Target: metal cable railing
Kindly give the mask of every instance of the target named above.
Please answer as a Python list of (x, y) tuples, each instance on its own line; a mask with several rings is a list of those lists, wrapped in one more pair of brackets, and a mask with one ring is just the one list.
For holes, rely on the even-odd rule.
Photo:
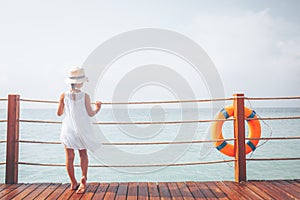
[[(90, 167), (113, 167), (117, 168), (126, 167), (153, 167), (172, 166), (185, 166), (194, 165), (209, 164), (226, 163), (235, 161), (235, 159), (230, 159), (232, 160), (220, 160), (214, 161), (198, 162), (194, 162), (176, 163), (170, 163), (152, 164), (129, 164), (131, 165), (125, 164), (102, 165), (92, 164), (88, 166)], [(55, 166), (62, 167), (66, 165), (64, 164), (57, 164), (41, 163), (23, 162), (18, 162), (18, 164), (26, 165), (43, 166)], [(81, 166), (77, 164), (73, 166), (79, 167)]]

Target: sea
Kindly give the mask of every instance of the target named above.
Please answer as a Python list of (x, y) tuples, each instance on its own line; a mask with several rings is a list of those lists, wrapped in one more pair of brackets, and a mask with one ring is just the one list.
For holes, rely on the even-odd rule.
[[(94, 165), (99, 165), (103, 167), (90, 167), (88, 171), (88, 182), (108, 182), (189, 181), (213, 181), (234, 180), (234, 162), (210, 164), (198, 164), (213, 161), (231, 160), (234, 158), (224, 155), (215, 148), (213, 143), (155, 144), (139, 145), (138, 142), (172, 142), (211, 139), (210, 126), (212, 122), (193, 122), (189, 123), (161, 124), (95, 124), (96, 134), (101, 135), (102, 143), (115, 143), (111, 145), (103, 144), (97, 153), (89, 152), (89, 164)], [(120, 108), (114, 109), (105, 106), (93, 121), (102, 122), (115, 122), (172, 121), (207, 120), (215, 118), (209, 108), (186, 109), (172, 108)], [(290, 160), (288, 161), (247, 161), (247, 180), (300, 179), (300, 160)], [(65, 164), (65, 152), (62, 144), (50, 144), (20, 143), (19, 162)], [(300, 158), (300, 140), (294, 139), (292, 140), (278, 140), (260, 141), (256, 150), (248, 154), (246, 158)], [(52, 182), (70, 182), (64, 166), (36, 166), (19, 164), (19, 183)], [(20, 140), (55, 142), (59, 141), (61, 124), (20, 122)], [(261, 137), (277, 137), (300, 136), (300, 119), (290, 119), (288, 120), (261, 120)], [(55, 107), (44, 109), (21, 109), (20, 119), (55, 121), (62, 121), (62, 117), (56, 115)], [(262, 118), (275, 117), (300, 116), (300, 107), (287, 108), (255, 107), (256, 113)], [(233, 138), (233, 121), (228, 121), (224, 123), (222, 131), (225, 138)], [(6, 156), (6, 143), (0, 143), (0, 162), (5, 162)], [(0, 140), (6, 140), (6, 122), (0, 122)], [(5, 182), (5, 165), (0, 165), (0, 182)], [(3, 106), (0, 112), (0, 120), (7, 117), (7, 109)], [(81, 176), (80, 167), (76, 167), (75, 172), (78, 180)], [(136, 164), (159, 164), (154, 166), (137, 167)], [(80, 164), (79, 155), (76, 151), (75, 164)], [(124, 142), (133, 143), (133, 145), (117, 145)], [(167, 165), (180, 164), (177, 166), (161, 166), (165, 164)], [(123, 164), (134, 166), (119, 167)], [(249, 129), (246, 124), (246, 136)], [(185, 166), (184, 163), (194, 163)]]

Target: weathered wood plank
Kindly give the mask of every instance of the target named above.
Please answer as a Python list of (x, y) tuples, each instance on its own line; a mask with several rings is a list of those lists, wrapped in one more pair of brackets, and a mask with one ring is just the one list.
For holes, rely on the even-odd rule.
[[(77, 191), (73, 192), (72, 195), (67, 199), (70, 200), (78, 200), (82, 198), (84, 194), (84, 193), (79, 194), (77, 193), (75, 192)], [(88, 183), (86, 187), (86, 192), (90, 190), (91, 184)]]
[(103, 199), (107, 190), (109, 186), (109, 184), (107, 183), (100, 183), (100, 184), (97, 189), (92, 199), (94, 200)]
[(207, 199), (213, 199), (213, 200), (217, 199), (216, 197), (209, 189), (205, 184), (204, 182), (197, 182), (196, 184), (199, 189), (203, 194), (206, 198)]
[(270, 183), (275, 186), (275, 188), (282, 190), (286, 193), (289, 197), (297, 199), (295, 198), (300, 197), (300, 191), (298, 190), (294, 190), (291, 186), (287, 186), (287, 183), (283, 181), (274, 181), (270, 182)]
[(99, 186), (99, 183), (89, 183), (88, 182), (89, 186), (84, 194), (82, 195), (81, 200), (88, 200), (92, 199), (97, 190)]
[(298, 187), (300, 190), (300, 182), (296, 180), (287, 180), (289, 181), (285, 181), (293, 185), (294, 186)]
[(29, 187), (25, 188), (22, 192), (15, 196), (13, 197), (16, 199), (23, 199), (27, 196), (42, 184), (30, 184)]
[(263, 199), (269, 199), (267, 200), (271, 199), (270, 200), (274, 198), (267, 193), (262, 190), (251, 182), (246, 182), (245, 185), (251, 190), (258, 195)]
[(285, 191), (288, 191), (294, 193), (292, 194), (296, 193), (294, 194), (298, 196), (296, 197), (300, 199), (300, 188), (295, 185), (295, 182), (291, 182), (291, 183), (287, 181), (275, 181), (273, 182), (279, 185), (277, 186), (281, 186), (281, 184), (285, 186), (283, 186)]
[(12, 184), (1, 184), (0, 187), (0, 191), (4, 190), (5, 188), (10, 186)]
[(186, 183), (194, 198), (199, 199), (206, 199), (202, 192), (200, 191), (195, 182), (188, 182)]
[(149, 195), (149, 199), (152, 200), (158, 200), (160, 199), (159, 196), (158, 188), (156, 183), (150, 182), (148, 183)]
[(63, 184), (57, 184), (53, 183), (51, 184), (41, 193), (34, 199), (37, 200), (42, 200), (47, 198), (51, 193), (55, 191), (55, 189), (59, 187), (59, 186)]
[(53, 199), (64, 200), (69, 198), (75, 191), (76, 190), (72, 190), (70, 189), (70, 185), (71, 184), (67, 183), (60, 186), (60, 187), (56, 189), (56, 191), (52, 193), (49, 197), (49, 199)]
[(138, 199), (141, 200), (147, 200), (149, 197), (148, 187), (146, 182), (140, 182), (138, 188)]
[(117, 189), (118, 189), (118, 183), (110, 183), (108, 188), (105, 194), (104, 198), (108, 200), (113, 200), (115, 198)]
[(168, 200), (166, 199), (171, 199), (171, 195), (168, 188), (167, 183), (163, 182), (159, 182), (158, 185), (158, 189), (160, 197), (160, 199), (164, 200), (164, 199)]
[(13, 190), (7, 194), (3, 197), (1, 199), (5, 200), (4, 199), (10, 200), (12, 199), (23, 191), (31, 185), (28, 184), (22, 184), (18, 187), (17, 187)]
[(239, 195), (240, 197), (239, 193), (238, 193), (227, 186), (224, 182), (220, 181), (218, 181), (214, 183), (226, 194), (226, 197), (227, 195), (230, 199), (234, 200), (238, 200), (240, 199)]
[(46, 189), (50, 184), (51, 183), (43, 183), (38, 186), (40, 187), (38, 187), (28, 195), (27, 196), (22, 199), (24, 200), (31, 200), (35, 198), (36, 197)]
[(268, 193), (268, 195), (272, 196), (273, 199), (283, 199), (288, 200), (286, 199), (291, 199), (290, 197), (280, 191), (277, 190), (268, 183), (268, 181), (262, 181), (258, 182), (254, 181), (251, 183), (255, 185), (258, 187), (264, 191), (264, 192)]
[(247, 199), (255, 199), (255, 200), (260, 198), (261, 197), (252, 191), (254, 190), (250, 190), (245, 184), (245, 182), (240, 183), (232, 182), (231, 183), (232, 188), (233, 188), (241, 194)]
[(138, 184), (135, 182), (131, 182), (128, 184), (128, 188), (127, 199), (130, 200), (137, 200), (138, 198), (138, 192), (137, 194), (138, 188)]
[(210, 190), (214, 195), (216, 197), (219, 199), (228, 199), (227, 195), (213, 182), (206, 182), (205, 184)]
[(116, 200), (126, 200), (127, 197), (128, 183), (120, 183), (118, 188), (116, 196)]
[[(68, 192), (70, 191), (71, 193), (71, 190), (69, 190), (70, 186), (70, 184), (66, 183), (64, 184), (63, 184), (56, 188), (47, 198), (48, 199), (58, 199), (62, 193), (63, 194), (65, 191)], [(72, 192), (74, 192), (73, 190)]]
[(127, 199), (189, 199), (187, 200), (196, 199), (300, 199), (299, 181), (291, 181), (279, 180), (277, 181), (253, 181), (238, 183), (230, 181), (204, 182), (189, 182), (185, 183), (179, 182), (172, 182), (148, 183), (144, 182), (138, 183), (88, 183), (86, 191), (84, 194), (78, 194), (74, 191), (70, 190), (70, 184), (55, 184), (45, 183), (23, 184), (14, 184), (8, 185), (4, 184), (0, 184), (0, 199), (71, 199)]
[(170, 182), (168, 183), (167, 184), (167, 185), (169, 189), (172, 199), (178, 200), (182, 200), (183, 198), (175, 182)]
[(227, 185), (228, 188), (235, 191), (237, 195), (239, 198), (240, 199), (251, 199), (249, 196), (239, 189), (237, 189), (238, 187), (234, 182), (230, 181), (223, 181), (224, 184)]

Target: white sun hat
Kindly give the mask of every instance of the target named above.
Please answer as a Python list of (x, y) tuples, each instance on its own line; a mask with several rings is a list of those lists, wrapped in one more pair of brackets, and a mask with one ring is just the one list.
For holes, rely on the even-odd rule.
[(65, 79), (65, 83), (70, 84), (78, 84), (88, 81), (88, 78), (85, 76), (84, 69), (79, 67), (75, 67), (71, 69), (70, 68), (69, 74), (69, 78)]

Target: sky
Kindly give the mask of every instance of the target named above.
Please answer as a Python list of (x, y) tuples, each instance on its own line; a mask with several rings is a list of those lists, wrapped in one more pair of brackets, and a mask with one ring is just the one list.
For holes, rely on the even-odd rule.
[[(90, 54), (101, 44), (116, 35), (129, 31), (142, 28), (154, 28), (171, 30), (180, 33), (193, 40), (203, 48), (215, 65), (222, 81), (226, 98), (235, 93), (242, 93), (250, 97), (300, 96), (300, 0), (263, 0), (241, 1), (236, 0), (220, 1), (214, 0), (210, 1), (192, 0), (188, 1), (172, 0), (157, 1), (149, 0), (141, 1), (137, 0), (127, 1), (61, 1), (56, 0), (48, 1), (15, 1), (1, 0), (0, 5), (0, 98), (4, 98), (9, 94), (15, 93), (20, 94), (22, 98), (57, 100), (61, 92), (69, 88), (64, 82), (70, 67), (82, 65)], [(132, 95), (132, 100), (146, 100), (157, 94), (154, 89), (162, 89), (153, 87), (147, 94), (137, 93)], [(300, 100), (279, 103), (278, 105), (300, 106)], [(104, 91), (100, 100), (106, 102), (111, 101), (111, 96)], [(164, 95), (162, 91), (161, 99), (172, 99), (172, 95)], [(206, 98), (207, 91), (203, 93), (206, 95), (196, 94), (196, 98)], [(107, 85), (107, 91), (114, 90), (111, 86)]]

